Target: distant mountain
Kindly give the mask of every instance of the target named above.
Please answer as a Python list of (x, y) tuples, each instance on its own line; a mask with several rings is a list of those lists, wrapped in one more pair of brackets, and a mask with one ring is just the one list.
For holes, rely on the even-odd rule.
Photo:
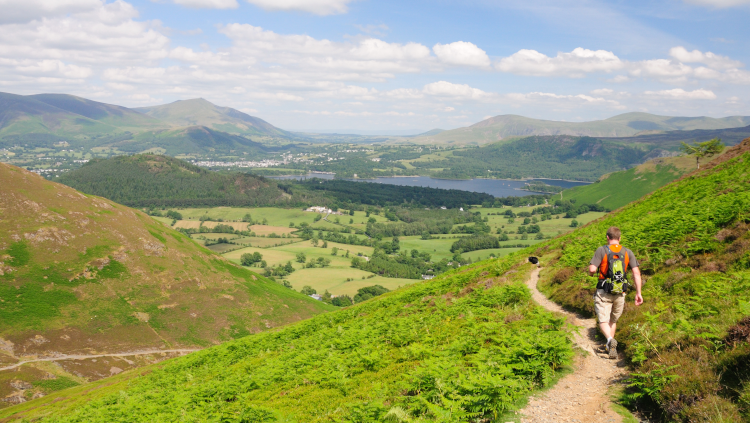
[(628, 137), (672, 131), (701, 130), (714, 130), (750, 126), (750, 116), (735, 116), (717, 119), (708, 117), (674, 117), (654, 115), (646, 113), (625, 113), (608, 119), (588, 122), (565, 122), (534, 119), (516, 115), (502, 115), (487, 119), (468, 127), (445, 131), (435, 135), (424, 135), (412, 140), (421, 144), (435, 143), (461, 145), (481, 145), (515, 137), (554, 135), (564, 135), (602, 137)]
[(108, 105), (69, 95), (53, 95), (23, 96), (5, 93), (0, 93), (0, 137), (11, 135), (24, 135), (28, 134), (68, 136), (101, 134), (119, 132), (124, 132), (117, 125), (122, 124), (129, 127), (136, 126), (154, 127), (157, 122), (149, 117), (122, 107)]
[(411, 136), (413, 137), (432, 136), (437, 135), (441, 133), (445, 132), (445, 130), (437, 128), (431, 130), (420, 134), (415, 135)]
[(743, 140), (750, 137), (750, 126), (721, 129), (704, 129), (686, 130), (670, 131), (653, 134), (646, 134), (636, 135), (632, 137), (622, 137), (602, 138), (612, 141), (653, 145), (662, 148), (676, 148), (682, 142), (704, 141), (716, 138), (720, 139), (727, 145), (732, 146), (738, 144)]
[(202, 126), (229, 133), (236, 134), (265, 135), (287, 137), (292, 134), (275, 127), (262, 119), (246, 114), (233, 108), (217, 106), (202, 98), (197, 99), (181, 100), (158, 106), (135, 108), (134, 110), (156, 119), (173, 127)]

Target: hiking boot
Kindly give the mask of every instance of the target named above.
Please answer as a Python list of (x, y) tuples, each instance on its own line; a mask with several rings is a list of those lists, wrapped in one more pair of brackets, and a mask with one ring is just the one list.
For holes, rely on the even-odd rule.
[(612, 359), (616, 359), (618, 358), (617, 345), (618, 345), (617, 341), (613, 338), (608, 344), (607, 349), (609, 353), (609, 358)]

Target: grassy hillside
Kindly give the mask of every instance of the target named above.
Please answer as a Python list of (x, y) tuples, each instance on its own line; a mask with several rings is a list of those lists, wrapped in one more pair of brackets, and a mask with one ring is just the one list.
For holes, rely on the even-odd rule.
[(427, 283), (420, 283), (349, 308), (287, 327), (279, 331), (245, 338), (156, 366), (150, 374), (137, 378), (122, 377), (112, 385), (98, 384), (56, 395), (1, 413), (0, 417), (46, 417), (43, 421), (61, 422), (211, 420), (258, 422), (405, 421), (413, 416), (421, 421), (460, 421), (496, 419), (532, 390), (550, 383), (572, 353), (560, 320), (532, 303), (523, 282), (533, 267), (519, 264), (518, 256), (500, 262), (483, 264), (447, 274)]
[[(576, 200), (577, 204), (598, 204), (608, 209), (613, 210), (639, 199), (648, 194), (690, 172), (697, 168), (695, 159), (691, 156), (672, 157), (653, 159), (643, 164), (624, 171), (615, 172), (602, 176), (596, 183), (572, 188), (565, 190), (560, 194), (553, 197), (556, 199)], [(701, 159), (701, 165), (710, 162), (711, 158)]]
[(570, 234), (554, 240), (538, 250), (551, 265), (544, 270), (542, 285), (552, 299), (568, 307), (592, 314), (595, 278), (586, 277), (580, 269), (589, 261), (595, 248), (603, 243), (606, 227), (618, 225), (623, 231), (623, 244), (632, 249), (639, 258), (645, 278), (644, 306), (634, 308), (630, 294), (623, 318), (620, 322), (618, 339), (634, 371), (630, 382), (631, 390), (625, 399), (630, 405), (651, 413), (654, 420), (686, 422), (734, 422), (750, 420), (750, 261), (750, 138), (707, 166), (606, 217)]
[(279, 129), (259, 118), (251, 116), (232, 108), (217, 106), (202, 98), (183, 100), (159, 106), (145, 107), (133, 109), (139, 112), (157, 119), (174, 127), (204, 126), (229, 133), (238, 134), (261, 135), (289, 137), (289, 133)]
[(308, 197), (304, 195), (293, 196), (279, 188), (275, 181), (244, 173), (226, 174), (215, 173), (171, 157), (162, 155), (144, 154), (145, 155), (121, 156), (104, 160), (95, 160), (74, 171), (64, 174), (59, 181), (85, 193), (104, 197), (122, 204), (139, 207), (253, 206), (278, 204), (283, 205), (290, 205), (307, 201)]
[(156, 366), (145, 376), (124, 375), (113, 384), (77, 388), (2, 412), (0, 417), (37, 418), (50, 422), (148, 420), (303, 421), (504, 421), (499, 415), (532, 388), (544, 385), (571, 353), (560, 323), (528, 301), (529, 293), (522, 284), (531, 267), (520, 262), (529, 252), (541, 256), (544, 267), (541, 285), (555, 300), (590, 315), (595, 281), (581, 272), (610, 224), (622, 227), (625, 245), (636, 251), (645, 277), (644, 305), (635, 309), (630, 298), (617, 336), (632, 370), (628, 390), (622, 401), (651, 415), (652, 420), (691, 422), (735, 422), (750, 418), (750, 317), (750, 138), (705, 168), (581, 229), (503, 259), (480, 263), (408, 287), (353, 307), (272, 332), (255, 335)]
[(737, 128), (750, 125), (750, 117), (735, 116), (718, 119), (707, 117), (677, 117), (661, 116), (644, 113), (625, 113), (608, 119), (588, 122), (566, 122), (542, 120), (513, 115), (501, 115), (484, 120), (471, 126), (418, 137), (412, 140), (417, 143), (427, 144), (482, 145), (512, 137), (535, 136), (562, 135), (600, 137), (628, 137), (643, 133), (682, 130)]
[[(199, 348), (309, 317), (331, 308), (237, 266), (199, 246), (188, 238), (142, 213), (101, 198), (89, 196), (16, 167), (0, 163), (0, 368), (29, 358), (70, 354), (95, 354), (185, 348)], [(23, 366), (17, 371), (0, 373), (0, 397), (14, 393), (13, 380), (37, 380), (48, 372), (64, 376), (73, 375), (80, 380), (95, 379), (110, 374), (109, 366), (103, 370), (97, 360), (70, 361), (43, 371), (34, 366)], [(126, 360), (116, 366), (122, 369), (133, 367), (136, 363)]]
[(512, 178), (517, 179), (530, 177), (545, 178), (553, 178), (594, 181), (602, 175), (616, 169), (624, 169), (640, 163), (647, 158), (649, 150), (587, 137), (559, 136), (534, 136), (506, 142), (500, 142), (481, 147), (454, 152), (444, 160), (412, 162), (413, 166), (423, 168), (443, 168), (443, 171), (435, 172), (432, 176), (444, 178), (464, 178), (481, 177)]

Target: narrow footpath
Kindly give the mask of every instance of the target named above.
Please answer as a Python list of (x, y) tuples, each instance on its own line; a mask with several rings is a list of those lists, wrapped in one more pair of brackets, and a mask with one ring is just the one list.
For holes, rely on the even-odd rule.
[(519, 412), (522, 423), (569, 422), (594, 423), (620, 423), (624, 419), (613, 410), (609, 393), (610, 386), (621, 382), (627, 375), (624, 362), (620, 360), (610, 360), (604, 350), (604, 346), (596, 339), (597, 327), (595, 318), (585, 318), (567, 311), (544, 296), (537, 288), (540, 268), (536, 268), (532, 273), (527, 283), (535, 302), (548, 310), (567, 316), (570, 323), (579, 327), (579, 333), (574, 335), (574, 343), (587, 353), (574, 363), (574, 372), (562, 378), (550, 389), (530, 398), (528, 405)]
[(66, 360), (81, 360), (105, 357), (125, 357), (143, 355), (169, 353), (176, 353), (185, 354), (201, 350), (199, 349), (172, 349), (170, 350), (145, 350), (122, 353), (114, 353), (91, 355), (62, 355), (21, 361), (5, 367), (0, 367), (0, 371), (11, 370), (28, 363), (41, 362), (50, 362)]

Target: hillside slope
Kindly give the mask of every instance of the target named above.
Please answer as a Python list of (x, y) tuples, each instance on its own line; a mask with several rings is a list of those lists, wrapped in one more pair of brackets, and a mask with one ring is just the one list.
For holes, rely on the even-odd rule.
[(549, 242), (537, 251), (552, 265), (544, 270), (541, 284), (552, 299), (567, 307), (592, 316), (595, 278), (585, 276), (580, 270), (590, 259), (595, 248), (602, 245), (607, 226), (616, 225), (623, 230), (623, 245), (632, 249), (640, 260), (645, 279), (644, 306), (633, 307), (631, 294), (619, 326), (618, 340), (632, 366), (631, 389), (624, 398), (625, 402), (650, 414), (653, 421), (704, 422), (734, 422), (750, 420), (750, 272), (750, 139), (746, 139), (706, 166), (621, 209), (617, 212), (572, 233)]
[(240, 134), (278, 136), (287, 137), (292, 134), (275, 127), (262, 119), (248, 115), (233, 108), (217, 106), (202, 98), (182, 100), (163, 105), (137, 108), (135, 110), (164, 122), (173, 127), (204, 126), (229, 133)]
[[(624, 171), (615, 172), (604, 175), (594, 184), (575, 187), (565, 190), (554, 197), (567, 200), (574, 200), (579, 204), (598, 204), (610, 210), (614, 210), (639, 199), (686, 174), (698, 169), (693, 156), (678, 156), (652, 159), (645, 163)], [(700, 161), (701, 165), (710, 162), (713, 158), (705, 158)]]
[(607, 226), (618, 225), (623, 229), (625, 243), (638, 255), (645, 278), (644, 305), (636, 309), (629, 298), (618, 339), (632, 369), (631, 388), (622, 401), (651, 415), (651, 420), (690, 422), (742, 421), (750, 417), (750, 230), (750, 138), (705, 167), (616, 212), (571, 233), (502, 259), (479, 263), (397, 291), (362, 304), (269, 333), (255, 335), (165, 363), (143, 377), (130, 373), (114, 380), (112, 385), (96, 384), (77, 388), (1, 412), (0, 417), (41, 419), (46, 422), (105, 422), (121, 420), (207, 420), (211, 416), (229, 421), (305, 422), (328, 421), (504, 421), (500, 415), (533, 386), (543, 386), (570, 353), (561, 322), (532, 304), (524, 282), (533, 267), (521, 263), (528, 253), (542, 257), (542, 284), (555, 301), (591, 314), (594, 280), (580, 271), (600, 244)]
[[(33, 173), (5, 164), (0, 164), (0, 368), (31, 357), (48, 357), (63, 354), (86, 354), (203, 347), (309, 317), (331, 308), (230, 263), (142, 213), (104, 199), (85, 195), (66, 186), (48, 181)], [(59, 370), (83, 379), (96, 379), (110, 374), (109, 367), (102, 369), (102, 363), (85, 361), (62, 364)], [(9, 383), (15, 379), (35, 379), (46, 373), (32, 367), (25, 366), (11, 374), (0, 373), (0, 399), (14, 391)], [(126, 360), (118, 368), (132, 367)]]
[(481, 177), (508, 178), (518, 179), (525, 178), (547, 178), (594, 181), (604, 174), (616, 169), (625, 169), (638, 164), (649, 158), (649, 150), (587, 137), (559, 136), (535, 136), (509, 141), (499, 142), (481, 147), (455, 152), (445, 160), (425, 161), (415, 161), (411, 163), (414, 167), (437, 168), (444, 168), (431, 176), (436, 177), (454, 179)]
[(135, 207), (180, 207), (227, 206), (294, 205), (314, 201), (315, 197), (300, 193), (293, 196), (281, 189), (276, 181), (245, 173), (224, 174), (216, 173), (168, 156), (149, 154), (122, 156), (109, 159), (94, 160), (78, 169), (62, 175), (58, 181), (85, 193), (104, 197), (119, 203)]
[(672, 117), (633, 112), (622, 114), (608, 119), (588, 122), (568, 122), (541, 120), (515, 115), (501, 115), (484, 120), (468, 127), (445, 131), (438, 134), (414, 138), (413, 142), (423, 144), (432, 143), (462, 145), (481, 145), (512, 137), (562, 135), (600, 137), (628, 137), (648, 132), (681, 131), (700, 129), (718, 129), (750, 126), (750, 117), (742, 116), (735, 116), (718, 119), (707, 117)]

